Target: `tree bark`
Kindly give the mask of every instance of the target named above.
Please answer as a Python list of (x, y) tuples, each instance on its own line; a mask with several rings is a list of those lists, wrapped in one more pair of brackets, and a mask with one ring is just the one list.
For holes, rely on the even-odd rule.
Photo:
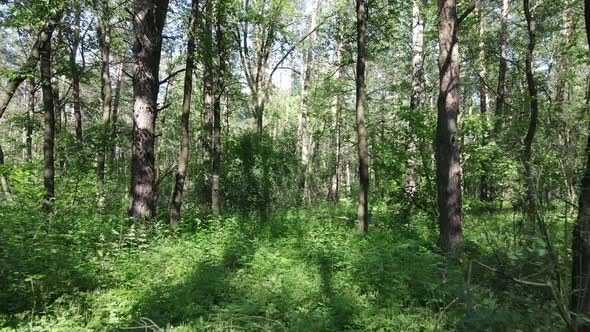
[(97, 205), (100, 211), (104, 208), (104, 199), (105, 165), (109, 127), (109, 123), (111, 115), (112, 97), (112, 93), (110, 71), (110, 50), (111, 44), (110, 17), (109, 0), (102, 0), (98, 7), (102, 9), (100, 20), (97, 31), (99, 42), (101, 61), (101, 91), (102, 113), (99, 134), (99, 144), (96, 156), (97, 162), (97, 180), (96, 184), (98, 200)]
[[(341, 103), (339, 93), (337, 90), (333, 97), (331, 108), (332, 118), (333, 144), (333, 157), (334, 155), (333, 172), (331, 178), (329, 196), (329, 200), (335, 203), (339, 202), (340, 183), (341, 171), (341, 164), (342, 154), (341, 150), (340, 123)], [(340, 32), (337, 37), (336, 54), (336, 62), (337, 70), (335, 74), (335, 79), (338, 85), (342, 77), (342, 68), (341, 70), (342, 62), (342, 36)]]
[[(422, 96), (424, 76), (423, 59), (423, 41), (425, 21), (425, 15), (420, 10), (420, 0), (413, 0), (412, 33), (412, 89), (410, 103), (410, 110), (417, 113), (422, 105)], [(417, 189), (416, 158), (415, 156), (417, 152), (416, 134), (413, 128), (411, 128), (411, 136), (408, 151), (410, 155), (408, 162), (408, 172), (406, 176), (405, 191), (410, 197), (414, 197)], [(423, 5), (427, 4), (428, 0), (422, 0)]]
[(124, 63), (120, 58), (120, 62), (117, 67), (117, 71), (115, 93), (112, 106), (111, 125), (111, 137), (112, 141), (111, 152), (111, 169), (118, 171), (118, 135), (118, 114), (124, 80)]
[(494, 132), (498, 132), (502, 126), (502, 116), (504, 108), (506, 96), (506, 83), (507, 61), (508, 37), (508, 24), (509, 4), (509, 0), (503, 0), (501, 19), (501, 54), (499, 63), (498, 74), (497, 96), (495, 105), (494, 124)]
[[(570, 309), (573, 314), (572, 320), (573, 324), (573, 330), (580, 332), (585, 332), (590, 331), (590, 324), (584, 323), (576, 319), (575, 315), (579, 315), (590, 316), (590, 298), (589, 294), (590, 276), (590, 122), (587, 131), (588, 135), (586, 149), (586, 167), (584, 175), (581, 182), (581, 191), (579, 196), (578, 211), (578, 216), (573, 231), (572, 256), (572, 278), (571, 283), (572, 287)], [(590, 0), (585, 0), (584, 5), (584, 13), (586, 28), (586, 32), (588, 44), (590, 44)]]
[(81, 10), (80, 3), (78, 0), (75, 4), (74, 23), (72, 27), (70, 60), (70, 64), (72, 79), (72, 94), (75, 123), (75, 136), (78, 144), (82, 144), (82, 119), (80, 103), (80, 70), (76, 62), (76, 57), (78, 52), (80, 40), (80, 22)]
[(59, 12), (48, 18), (47, 22), (39, 34), (31, 49), (31, 52), (26, 61), (17, 72), (13, 74), (0, 94), (0, 119), (1, 119), (9, 104), (13, 96), (22, 82), (27, 79), (34, 70), (40, 58), (40, 49), (44, 41), (47, 36), (47, 32), (51, 31), (51, 35), (61, 19), (62, 13), (60, 10)]
[(192, 0), (191, 13), (188, 30), (187, 53), (185, 68), (183, 99), (181, 119), (181, 128), (180, 149), (174, 191), (172, 197), (172, 203), (170, 213), (170, 225), (175, 228), (179, 222), (186, 177), (187, 173), (189, 157), (189, 139), (190, 133), (189, 129), (190, 111), (192, 95), (192, 80), (194, 63), (196, 22), (198, 18), (198, 0)]
[(536, 32), (535, 23), (532, 18), (529, 6), (529, 0), (524, 0), (523, 4), (529, 40), (526, 57), (526, 64), (525, 68), (526, 74), (526, 79), (528, 88), (530, 107), (530, 120), (528, 130), (524, 140), (524, 147), (522, 157), (524, 167), (526, 191), (526, 213), (529, 220), (535, 220), (537, 213), (537, 194), (534, 181), (534, 175), (532, 157), (532, 149), (538, 121), (538, 100), (536, 82), (533, 73), (533, 63), (534, 51), (536, 43)]
[(219, 217), (220, 211), (220, 188), (221, 166), (222, 151), (221, 138), (221, 98), (223, 97), (225, 88), (225, 77), (227, 57), (227, 52), (224, 39), (225, 19), (225, 5), (219, 1), (216, 12), (216, 38), (218, 54), (218, 61), (217, 84), (216, 93), (213, 111), (213, 154), (212, 173), (211, 202), (212, 214)]
[(316, 0), (314, 5), (315, 11), (311, 15), (309, 26), (309, 37), (305, 52), (305, 66), (301, 104), (300, 125), (300, 149), (301, 155), (300, 188), (301, 202), (304, 203), (308, 194), (308, 180), (309, 148), (309, 142), (307, 126), (308, 120), (309, 98), (309, 93), (313, 67), (313, 51), (315, 35), (314, 30), (317, 12), (319, 9), (320, 0)]
[(43, 140), (44, 162), (44, 196), (43, 205), (47, 213), (51, 211), (55, 194), (55, 169), (54, 154), (55, 132), (55, 107), (54, 94), (51, 80), (52, 76), (51, 67), (51, 39), (56, 25), (61, 18), (61, 15), (49, 18), (49, 23), (42, 31), (39, 38), (40, 75), (42, 88), (44, 111), (44, 135)]
[(367, 134), (365, 123), (365, 111), (364, 111), (366, 95), (365, 74), (366, 52), (366, 21), (367, 17), (365, 0), (356, 0), (357, 27), (357, 57), (356, 80), (356, 122), (358, 142), (359, 172), (358, 228), (361, 234), (365, 234), (368, 229), (368, 218), (369, 170)]
[(161, 55), (162, 39), (162, 34), (168, 7), (168, 0), (135, 0), (133, 9), (134, 11), (133, 22), (135, 38), (134, 47), (135, 72), (133, 82), (134, 107), (133, 112), (133, 132), (131, 178), (131, 193), (132, 199), (129, 216), (151, 218), (155, 216), (155, 157), (154, 152), (156, 119), (157, 113), (157, 100), (159, 88), (159, 67)]
[(207, 0), (205, 4), (205, 9), (203, 33), (203, 46), (201, 49), (203, 53), (203, 149), (203, 159), (205, 179), (205, 187), (204, 194), (206, 195), (205, 200), (208, 202), (210, 198), (211, 181), (210, 174), (212, 167), (213, 139), (213, 123), (214, 117), (213, 113), (214, 101), (214, 90), (213, 59), (213, 39), (212, 41), (213, 25), (212, 19), (213, 13), (213, 0)]
[(441, 249), (444, 253), (453, 255), (460, 254), (463, 245), (462, 226), (462, 204), (461, 181), (462, 172), (460, 163), (459, 142), (457, 120), (460, 105), (459, 86), (459, 67), (458, 30), (456, 6), (456, 0), (438, 0), (439, 59), (440, 91), (439, 89), (435, 152), (437, 175), (439, 221), (440, 232), (439, 243)]
[[(485, 49), (485, 15), (482, 4), (482, 0), (478, 0), (476, 4), (476, 9), (479, 21), (479, 27), (478, 31), (479, 35), (479, 49), (478, 58), (479, 66), (478, 67), (479, 83), (480, 111), (482, 119), (487, 124), (488, 108), (488, 95), (486, 83), (487, 73), (485, 62), (486, 58)], [(487, 162), (483, 162), (481, 165), (483, 174), (480, 177), (480, 201), (484, 202), (489, 201), (489, 196), (488, 171)], [(481, 141), (483, 146), (487, 145), (487, 129), (483, 132), (483, 136)]]
[(28, 97), (27, 116), (27, 121), (25, 131), (26, 157), (25, 158), (26, 162), (29, 163), (32, 161), (32, 142), (33, 128), (35, 101), (35, 79), (30, 77), (29, 81)]
[[(4, 196), (7, 200), (11, 200), (11, 194), (7, 179), (5, 175), (1, 173), (0, 174), (0, 185), (1, 185)], [(1, 145), (0, 147), (0, 167), (4, 166), (4, 153)]]

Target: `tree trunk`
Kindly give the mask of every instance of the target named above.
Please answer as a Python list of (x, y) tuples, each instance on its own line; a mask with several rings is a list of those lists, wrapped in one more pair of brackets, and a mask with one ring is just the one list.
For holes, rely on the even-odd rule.
[(134, 217), (143, 217), (152, 218), (155, 214), (155, 158), (154, 154), (155, 130), (157, 111), (157, 101), (159, 86), (159, 67), (161, 55), (162, 39), (162, 34), (168, 6), (168, 0), (136, 0), (134, 4), (134, 32), (135, 36), (134, 47), (135, 72), (133, 82), (134, 107), (133, 114), (133, 133), (131, 179), (131, 191), (132, 201), (129, 214)]
[(440, 82), (436, 133), (435, 154), (437, 174), (439, 224), (440, 230), (439, 245), (444, 253), (455, 255), (461, 252), (463, 243), (462, 230), (462, 204), (461, 181), (462, 172), (460, 163), (459, 142), (457, 122), (460, 98), (459, 93), (459, 69), (458, 26), (455, 0), (438, 0), (439, 60)]
[(205, 187), (204, 194), (206, 195), (205, 200), (209, 201), (210, 197), (209, 195), (211, 187), (210, 172), (212, 168), (213, 136), (213, 123), (214, 117), (213, 113), (214, 95), (213, 56), (213, 39), (212, 41), (213, 25), (212, 19), (213, 11), (213, 0), (207, 0), (205, 4), (205, 8), (203, 36), (203, 46), (201, 49), (203, 53), (203, 143), (203, 159), (205, 179)]
[[(590, 282), (590, 123), (588, 123), (588, 134), (586, 150), (586, 169), (581, 182), (581, 191), (579, 196), (578, 211), (578, 216), (573, 231), (573, 236), (572, 251), (573, 255), (572, 262), (572, 278), (571, 282), (572, 286), (570, 310), (574, 315), (581, 315), (590, 316), (590, 297), (588, 293)], [(586, 32), (588, 44), (590, 44), (590, 0), (584, 1), (584, 13), (586, 28)], [(578, 332), (585, 332), (590, 331), (590, 325), (574, 318), (572, 320), (574, 323), (573, 329)]]
[(112, 95), (111, 81), (109, 64), (110, 60), (110, 46), (111, 41), (110, 24), (110, 17), (109, 0), (102, 0), (99, 6), (102, 10), (99, 25), (97, 31), (99, 42), (101, 61), (101, 90), (102, 112), (99, 134), (99, 144), (96, 157), (97, 161), (97, 180), (96, 185), (98, 198), (97, 203), (99, 210), (104, 209), (104, 201), (105, 159), (107, 148), (109, 123), (111, 115)]
[(189, 145), (190, 133), (189, 129), (190, 111), (192, 95), (192, 80), (194, 63), (195, 43), (196, 21), (198, 17), (198, 0), (192, 0), (190, 21), (189, 22), (187, 48), (187, 57), (185, 67), (184, 85), (182, 110), (181, 119), (181, 128), (180, 149), (174, 191), (172, 197), (172, 203), (170, 213), (170, 225), (175, 228), (179, 222), (183, 195), (188, 166), (189, 156)]
[[(479, 68), (478, 72), (479, 80), (480, 113), (484, 122), (487, 123), (488, 103), (488, 94), (486, 84), (487, 72), (485, 62), (486, 55), (485, 52), (485, 14), (482, 7), (482, 0), (478, 0), (476, 4), (476, 10), (478, 14), (479, 24), (479, 51), (478, 56)], [(483, 174), (480, 177), (480, 186), (479, 191), (480, 201), (484, 202), (489, 201), (488, 167), (486, 161), (481, 164)], [(487, 128), (482, 136), (482, 146), (487, 145)]]
[(48, 17), (48, 21), (42, 29), (32, 47), (31, 52), (26, 61), (17, 72), (12, 74), (5, 87), (0, 94), (0, 119), (1, 119), (9, 104), (13, 96), (22, 82), (33, 73), (40, 58), (40, 49), (47, 36), (48, 31), (52, 34), (60, 20), (61, 20), (62, 12), (60, 11), (53, 16)]
[[(425, 15), (420, 10), (420, 0), (413, 0), (412, 35), (412, 89), (410, 103), (410, 110), (417, 113), (422, 105), (422, 96), (424, 76), (423, 59), (423, 41), (425, 21)], [(411, 197), (415, 196), (417, 185), (416, 162), (417, 145), (416, 144), (416, 134), (413, 128), (410, 128), (411, 134), (410, 143), (408, 149), (410, 156), (408, 163), (408, 172), (406, 176), (405, 191)], [(423, 5), (427, 4), (428, 0), (422, 0)]]
[(309, 142), (307, 126), (308, 120), (309, 96), (310, 85), (313, 68), (313, 51), (315, 34), (313, 30), (315, 28), (316, 14), (319, 8), (320, 0), (315, 0), (314, 9), (315, 7), (315, 12), (311, 16), (309, 24), (309, 38), (306, 46), (305, 59), (305, 66), (302, 95), (300, 120), (300, 146), (301, 156), (300, 187), (301, 203), (305, 202), (308, 194), (308, 185), (307, 180), (308, 174), (309, 152)]
[[(9, 187), (7, 178), (4, 174), (0, 173), (0, 184), (2, 188), (3, 193), (6, 200), (11, 200), (11, 195)], [(2, 149), (2, 146), (0, 146), (0, 167), (4, 166), (4, 153)]]
[(43, 205), (47, 212), (51, 211), (55, 194), (55, 175), (54, 154), (55, 132), (55, 107), (54, 94), (51, 80), (52, 76), (51, 67), (51, 39), (56, 25), (61, 18), (61, 16), (50, 18), (50, 22), (42, 31), (39, 38), (40, 74), (42, 88), (44, 111), (44, 136), (43, 140), (44, 162), (44, 192), (45, 190)]
[(498, 72), (498, 78), (497, 93), (494, 118), (495, 118), (494, 125), (494, 132), (498, 132), (502, 126), (502, 116), (504, 108), (506, 96), (506, 83), (507, 61), (508, 37), (508, 24), (509, 4), (509, 0), (503, 0), (503, 4), (501, 18), (501, 53)]
[(227, 52), (224, 39), (225, 19), (226, 14), (224, 4), (219, 2), (216, 13), (216, 36), (218, 55), (218, 62), (217, 85), (213, 116), (213, 152), (212, 175), (211, 200), (212, 215), (219, 216), (220, 212), (220, 187), (221, 165), (222, 152), (221, 137), (221, 98), (223, 97), (225, 88), (225, 77), (227, 57)]
[[(341, 103), (339, 93), (339, 91), (335, 91), (333, 98), (331, 107), (332, 119), (333, 143), (333, 157), (334, 155), (333, 172), (331, 178), (329, 196), (329, 200), (335, 203), (339, 202), (340, 183), (341, 171), (341, 159), (342, 161), (340, 123)], [(342, 39), (342, 34), (339, 32), (337, 39), (336, 52), (336, 66), (338, 66), (335, 76), (337, 84), (341, 84), (342, 72)]]
[(70, 56), (70, 64), (72, 79), (72, 94), (75, 124), (75, 136), (78, 144), (82, 144), (82, 120), (80, 102), (80, 70), (76, 62), (76, 58), (78, 51), (80, 39), (80, 20), (81, 12), (80, 3), (77, 1), (75, 5), (74, 24), (72, 27), (72, 41)]
[(356, 80), (356, 125), (358, 140), (359, 174), (359, 194), (358, 217), (358, 226), (361, 234), (365, 234), (368, 229), (368, 218), (369, 170), (367, 135), (365, 124), (365, 116), (364, 111), (366, 95), (365, 76), (366, 48), (366, 19), (367, 17), (365, 0), (356, 0), (357, 26), (357, 57)]
[(124, 82), (123, 78), (124, 74), (124, 64), (121, 58), (120, 62), (117, 67), (116, 86), (115, 91), (115, 95), (113, 101), (111, 120), (111, 137), (112, 141), (111, 152), (111, 168), (117, 171), (117, 175), (118, 173), (118, 131), (118, 112), (121, 98), (121, 94)]
[(529, 40), (526, 58), (526, 63), (525, 70), (530, 102), (530, 120), (528, 130), (524, 140), (524, 146), (522, 158), (524, 167), (526, 191), (526, 211), (528, 219), (532, 221), (536, 218), (537, 212), (537, 194), (534, 181), (534, 175), (532, 157), (532, 147), (536, 131), (538, 119), (538, 101), (536, 83), (533, 73), (533, 58), (536, 41), (536, 32), (535, 23), (532, 19), (529, 6), (529, 0), (524, 0), (523, 4)]
[(33, 125), (35, 102), (35, 79), (30, 77), (29, 81), (28, 99), (27, 114), (27, 119), (25, 136), (26, 146), (26, 157), (25, 159), (28, 164), (32, 161), (32, 145)]

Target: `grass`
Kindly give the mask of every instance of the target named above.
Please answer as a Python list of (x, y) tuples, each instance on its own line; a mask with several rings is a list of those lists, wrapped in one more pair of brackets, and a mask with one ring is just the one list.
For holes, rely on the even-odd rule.
[(436, 252), (436, 226), (431, 219), (417, 214), (409, 224), (400, 223), (384, 209), (375, 209), (369, 234), (362, 239), (356, 232), (353, 207), (345, 205), (338, 208), (327, 206), (304, 210), (284, 210), (276, 212), (263, 224), (255, 216), (237, 215), (204, 222), (192, 217), (185, 218), (182, 229), (172, 233), (166, 226), (158, 226), (148, 231), (126, 228), (124, 218), (91, 216), (65, 217), (54, 221), (50, 229), (34, 214), (26, 216), (5, 210), (0, 245), (0, 329), (8, 331), (142, 331), (147, 330), (202, 331), (432, 331), (479, 330), (506, 331), (559, 330), (563, 327), (554, 303), (546, 290), (514, 283), (468, 262), (472, 258), (499, 268), (507, 275), (519, 276), (541, 268), (547, 259), (536, 245), (520, 246), (513, 239), (509, 213), (470, 215), (466, 217), (466, 258), (462, 261), (447, 260)]

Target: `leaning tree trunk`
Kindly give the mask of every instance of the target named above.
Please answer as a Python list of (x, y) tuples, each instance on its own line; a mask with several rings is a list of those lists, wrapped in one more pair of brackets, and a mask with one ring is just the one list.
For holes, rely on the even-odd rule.
[(220, 188), (221, 166), (222, 151), (221, 138), (221, 99), (224, 93), (225, 87), (225, 77), (227, 58), (227, 52), (224, 39), (225, 19), (226, 14), (224, 4), (218, 3), (216, 14), (216, 29), (215, 27), (218, 56), (217, 86), (213, 112), (213, 151), (212, 174), (211, 197), (211, 204), (212, 214), (217, 217), (220, 213)]
[(159, 67), (161, 55), (162, 39), (162, 34), (168, 6), (168, 0), (135, 0), (134, 5), (134, 16), (133, 22), (135, 38), (134, 45), (134, 52), (135, 70), (133, 82), (134, 107), (133, 112), (133, 129), (131, 179), (131, 192), (132, 200), (129, 215), (135, 217), (145, 217), (150, 218), (154, 217), (156, 212), (155, 201), (155, 157), (154, 153), (155, 137), (155, 130), (157, 111), (157, 100), (159, 88)]
[(368, 203), (369, 181), (369, 167), (368, 152), (367, 133), (365, 125), (365, 116), (364, 111), (366, 95), (365, 74), (366, 52), (366, 21), (367, 17), (365, 0), (356, 0), (357, 27), (357, 58), (356, 81), (356, 122), (358, 141), (359, 173), (359, 188), (358, 225), (361, 234), (365, 234), (368, 229)]
[[(572, 320), (574, 323), (574, 330), (580, 332), (585, 332), (590, 331), (590, 325), (580, 320), (575, 319), (576, 315), (590, 316), (590, 298), (589, 294), (590, 276), (590, 122), (587, 130), (588, 136), (586, 150), (586, 169), (581, 182), (581, 191), (579, 196), (578, 215), (573, 232), (573, 237), (572, 250), (573, 254), (572, 263), (572, 278), (571, 282), (572, 286), (570, 310), (574, 316)], [(590, 45), (590, 0), (585, 0), (584, 7), (587, 40)]]
[(533, 58), (536, 41), (536, 32), (535, 23), (532, 18), (529, 6), (529, 0), (524, 0), (523, 4), (529, 40), (526, 57), (526, 64), (525, 68), (526, 74), (526, 79), (528, 88), (530, 107), (530, 120), (528, 130), (524, 140), (524, 146), (522, 158), (525, 173), (526, 197), (526, 213), (529, 220), (533, 221), (537, 214), (537, 194), (534, 181), (534, 177), (532, 157), (532, 147), (536, 131), (538, 119), (538, 100), (536, 82), (533, 73)]
[(62, 17), (62, 12), (60, 11), (49, 18), (47, 22), (39, 34), (31, 49), (31, 52), (25, 63), (21, 67), (18, 71), (12, 74), (5, 87), (0, 93), (0, 119), (1, 119), (15, 93), (22, 82), (28, 78), (35, 69), (40, 58), (42, 44), (47, 41), (48, 33), (52, 34)]
[(438, 99), (438, 108), (435, 149), (436, 171), (440, 235), (439, 244), (443, 252), (453, 255), (460, 253), (463, 245), (462, 226), (462, 203), (461, 180), (462, 173), (460, 161), (458, 127), (457, 121), (459, 110), (459, 69), (458, 26), (455, 0), (438, 0), (439, 60), (440, 87)]
[(99, 39), (99, 43), (101, 60), (101, 90), (102, 112), (99, 134), (99, 144), (96, 156), (97, 162), (97, 179), (96, 184), (98, 200), (97, 205), (100, 211), (104, 208), (104, 194), (105, 164), (109, 127), (109, 123), (111, 115), (112, 95), (110, 68), (109, 64), (110, 60), (110, 50), (111, 38), (109, 16), (110, 18), (109, 0), (102, 0), (100, 6), (102, 11), (97, 33)]
[(44, 133), (43, 140), (44, 162), (44, 192), (45, 190), (43, 205), (47, 212), (51, 211), (55, 194), (55, 165), (54, 156), (55, 134), (55, 107), (54, 94), (51, 80), (52, 76), (51, 67), (51, 39), (56, 25), (61, 17), (52, 17), (49, 24), (43, 29), (40, 35), (39, 40), (40, 70), (40, 76), (42, 89), (44, 110)]
[[(413, 0), (412, 35), (412, 88), (410, 102), (410, 110), (413, 112), (418, 112), (422, 104), (422, 96), (424, 76), (423, 59), (423, 41), (425, 21), (425, 16), (420, 10), (420, 0)], [(408, 149), (410, 156), (408, 160), (408, 169), (405, 184), (405, 191), (410, 197), (414, 197), (417, 189), (416, 158), (417, 150), (416, 133), (414, 132), (412, 124), (410, 124), (412, 132)], [(422, 0), (423, 5), (427, 5), (427, 0)]]
[(194, 63), (195, 43), (196, 22), (198, 14), (198, 0), (192, 0), (191, 13), (189, 24), (185, 70), (183, 98), (181, 121), (181, 127), (180, 150), (174, 190), (172, 197), (172, 203), (170, 213), (170, 225), (175, 228), (179, 222), (183, 195), (188, 166), (189, 156), (189, 139), (190, 133), (189, 129), (190, 111), (192, 95), (192, 80)]

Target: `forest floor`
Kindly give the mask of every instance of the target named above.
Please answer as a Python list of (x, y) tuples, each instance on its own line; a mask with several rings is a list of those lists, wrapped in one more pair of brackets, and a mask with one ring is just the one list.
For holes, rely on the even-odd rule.
[[(560, 330), (563, 325), (549, 291), (541, 287), (518, 284), (507, 278), (537, 273), (546, 265), (546, 254), (541, 245), (529, 242), (523, 247), (514, 239), (515, 214), (507, 210), (492, 217), (486, 213), (466, 215), (465, 232), (466, 244), (464, 257), (460, 261), (443, 258), (436, 248), (437, 229), (432, 218), (418, 213), (407, 223), (399, 223), (384, 209), (374, 209), (370, 231), (363, 239), (356, 232), (354, 206), (344, 204), (338, 208), (327, 206), (303, 210), (277, 210), (264, 224), (254, 215), (234, 215), (206, 222), (193, 217), (175, 232), (164, 225), (145, 230), (127, 228), (124, 220), (114, 217), (76, 218), (58, 218), (50, 223), (29, 220), (16, 210), (3, 209), (0, 218), (0, 330), (47, 331), (95, 331), (104, 330), (155, 331), (167, 329), (181, 331), (332, 331), (345, 330), (382, 331), (427, 331), (482, 330), (503, 331)], [(474, 261), (498, 268), (501, 273), (492, 272)]]

